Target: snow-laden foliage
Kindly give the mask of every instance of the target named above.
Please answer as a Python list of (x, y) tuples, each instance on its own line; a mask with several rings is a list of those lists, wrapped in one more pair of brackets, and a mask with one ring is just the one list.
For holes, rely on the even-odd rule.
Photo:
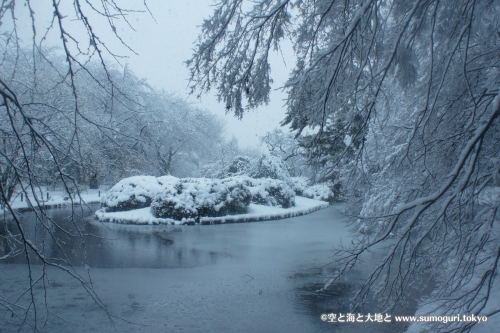
[(302, 193), (302, 196), (313, 199), (318, 200), (326, 201), (331, 203), (335, 201), (336, 199), (333, 191), (332, 190), (333, 186), (331, 183), (325, 182), (327, 183), (319, 183), (311, 186), (304, 189)]
[(307, 150), (302, 145), (303, 137), (296, 138), (293, 133), (285, 132), (280, 129), (276, 129), (271, 132), (269, 132), (260, 138), (261, 143), (267, 147), (269, 154), (280, 158), (285, 163), (290, 174), (290, 176), (295, 177), (304, 176), (311, 177), (314, 170), (311, 169), (309, 161), (306, 154)]
[(248, 175), (252, 173), (252, 169), (253, 167), (251, 158), (247, 156), (236, 156), (232, 161), (227, 167), (226, 170), (226, 174), (229, 176), (235, 176)]
[(120, 180), (102, 199), (103, 211), (107, 212), (126, 211), (150, 206), (154, 215), (159, 218), (170, 218), (175, 220), (190, 219), (199, 220), (200, 217), (214, 217), (245, 213), (249, 204), (253, 202), (257, 204), (287, 208), (295, 206), (295, 193), (284, 181), (270, 179), (255, 179), (245, 176), (238, 176), (221, 179), (195, 178), (178, 178), (171, 176), (154, 177), (150, 176), (137, 176)]
[(177, 179), (174, 177), (163, 178), (165, 177), (158, 178), (151, 176), (134, 176), (121, 180), (108, 191), (106, 195), (102, 197), (101, 202), (105, 210), (109, 212), (118, 211), (126, 211), (150, 206), (153, 198), (160, 189), (161, 189), (162, 183), (166, 183), (172, 179)]
[[(120, 45), (131, 51), (120, 34), (128, 34), (131, 17), (147, 10), (146, 4), (118, 4), (113, 1), (56, 1), (50, 2), (9, 0), (0, 2), (0, 201), (5, 213), (10, 214), (14, 223), (9, 223), (5, 218), (1, 223), (0, 263), (8, 262), (14, 257), (23, 257), (27, 266), (26, 288), (19, 294), (0, 292), (0, 304), (12, 319), (10, 327), (2, 320), (2, 326), (15, 331), (42, 331), (51, 317), (58, 317), (51, 299), (47, 294), (48, 283), (38, 283), (48, 280), (49, 271), (55, 269), (70, 275), (114, 324), (114, 319), (94, 288), (90, 274), (83, 274), (72, 266), (74, 261), (60, 249), (65, 235), (81, 240), (78, 244), (85, 252), (85, 238), (88, 234), (81, 218), (84, 211), (75, 208), (77, 204), (85, 204), (79, 190), (84, 186), (99, 187), (99, 181), (116, 181), (127, 176), (147, 172), (139, 167), (154, 163), (141, 159), (139, 144), (147, 140), (137, 120), (144, 114), (145, 96), (152, 92), (146, 83), (131, 76), (125, 68), (112, 61), (121, 59)], [(55, 220), (46, 210), (45, 199), (39, 192), (48, 186), (62, 189), (72, 208), (68, 223)], [(29, 206), (38, 207), (35, 217), (26, 229), (23, 218), (13, 205), (13, 199), (19, 194), (23, 195)], [(26, 303), (25, 295), (32, 295)], [(45, 246), (50, 241), (54, 246)], [(48, 297), (37, 297), (41, 293)]]
[[(169, 175), (165, 175), (165, 176), (156, 177), (156, 179), (160, 187), (167, 186), (172, 183), (178, 181), (178, 179), (180, 178)], [(160, 189), (161, 191), (161, 188)]]
[(290, 183), (290, 175), (287, 164), (278, 156), (268, 155), (264, 154), (259, 157), (239, 156), (234, 157), (232, 161), (224, 166), (221, 170), (210, 174), (215, 178), (223, 178), (237, 176), (247, 176), (253, 178), (268, 178), (281, 180)]
[(308, 178), (300, 176), (301, 177), (292, 177), (290, 178), (290, 182), (289, 184), (295, 193), (295, 194), (299, 196), (303, 196), (304, 191), (309, 187), (310, 181)]
[(157, 217), (178, 220), (185, 218), (193, 218), (199, 220), (200, 217), (213, 217), (245, 213), (248, 205), (252, 202), (263, 205), (276, 206), (283, 208), (288, 208), (294, 206), (295, 200), (295, 194), (286, 183), (278, 180), (268, 179), (255, 179), (243, 176), (238, 176), (221, 179), (193, 178), (181, 179), (173, 179), (163, 184), (160, 191), (156, 194), (151, 205), (153, 214)]
[(151, 205), (152, 212), (156, 217), (163, 218), (171, 218), (175, 220), (179, 220), (193, 218), (197, 220), (201, 217), (213, 217), (245, 213), (248, 206), (252, 198), (252, 194), (239, 178), (230, 178), (219, 180), (214, 180), (203, 178), (188, 178), (186, 179), (174, 179), (163, 184), (161, 189), (155, 196)]
[(280, 157), (271, 155), (264, 155), (256, 161), (253, 167), (249, 176), (253, 178), (268, 178), (280, 180), (290, 183), (290, 175), (288, 167), (284, 161)]
[(252, 194), (252, 202), (258, 204), (270, 206), (278, 206), (282, 208), (288, 208), (295, 205), (295, 192), (283, 181), (275, 179), (265, 178), (256, 179), (254, 178), (244, 177), (246, 178), (241, 178), (249, 188)]
[[(286, 36), (292, 40), (297, 61), (285, 85), (287, 92), (287, 115), (283, 123), (304, 136), (303, 147), (322, 178), (341, 185), (348, 201), (347, 213), (368, 231), (336, 254), (337, 274), (325, 285), (325, 289), (358, 264), (364, 253), (384, 244), (385, 257), (376, 266), (356, 295), (354, 306), (365, 301), (373, 291), (388, 309), (405, 302), (410, 287), (430, 283), (435, 289), (426, 301), (438, 304), (431, 310), (440, 315), (462, 313), (492, 315), (500, 311), (500, 306), (491, 303), (490, 291), (497, 280), (500, 245), (500, 196), (486, 202), (482, 193), (498, 182), (500, 149), (500, 33), (500, 3), (496, 1), (450, 0), (435, 1), (367, 0), (267, 0), (254, 2), (249, 0), (220, 0), (211, 17), (205, 21), (194, 55), (189, 62), (193, 91), (206, 91), (216, 87), (219, 98), (240, 118), (246, 110), (267, 102), (271, 86), (269, 55)], [(474, 323), (457, 322), (446, 324), (446, 331), (467, 331)], [(437, 331), (445, 327), (427, 327), (427, 331)]]
[(220, 142), (216, 149), (211, 150), (210, 153), (213, 157), (208, 162), (201, 165), (198, 171), (191, 175), (191, 177), (212, 178), (216, 178), (220, 179), (230, 177), (228, 170), (233, 162), (233, 160), (240, 156), (244, 158), (252, 158), (243, 153), (239, 146), (237, 139), (233, 136), (231, 140), (224, 142), (225, 141)]
[[(7, 135), (2, 143), (5, 153), (0, 158), (0, 180), (5, 188), (7, 200), (11, 197), (14, 189), (22, 180), (28, 183), (29, 172), (36, 173), (38, 185), (58, 187), (90, 186), (96, 188), (101, 184), (112, 184), (121, 179), (132, 175), (143, 174), (161, 175), (168, 174), (183, 177), (191, 175), (202, 165), (214, 157), (220, 145), (225, 145), (222, 121), (212, 113), (192, 106), (181, 98), (156, 90), (138, 77), (128, 68), (107, 67), (107, 72), (91, 61), (87, 69), (77, 71), (72, 78), (57, 75), (67, 70), (65, 60), (55, 52), (33, 53), (31, 49), (17, 49), (0, 45), (0, 71), (8, 79), (3, 83), (20, 92), (16, 98), (30, 117), (36, 115), (32, 128), (22, 125), (29, 118), (23, 119), (22, 112), (12, 112), (10, 121), (9, 113), (0, 110), (0, 131)], [(78, 110), (75, 116), (70, 116), (70, 108), (75, 105), (71, 84), (77, 84)], [(34, 165), (22, 172), (27, 162), (37, 161)], [(61, 171), (64, 179), (53, 176)], [(30, 136), (29, 131), (35, 131), (39, 136)], [(19, 156), (21, 151), (25, 151), (26, 159)], [(68, 145), (67, 151), (59, 148)], [(16, 131), (20, 140), (14, 139)], [(103, 82), (95, 81), (102, 78)], [(26, 148), (21, 150), (23, 144)]]

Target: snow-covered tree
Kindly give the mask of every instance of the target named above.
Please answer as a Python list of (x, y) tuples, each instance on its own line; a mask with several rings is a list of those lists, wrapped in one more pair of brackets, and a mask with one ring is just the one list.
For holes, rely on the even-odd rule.
[(139, 151), (143, 152), (144, 157), (149, 163), (149, 174), (162, 175), (170, 174), (180, 177), (192, 176), (208, 162), (213, 160), (221, 143), (225, 146), (224, 131), (224, 123), (212, 113), (192, 106), (180, 98), (161, 92), (152, 91), (148, 96), (141, 119), (136, 122), (138, 131), (143, 139), (137, 147)]
[(271, 155), (262, 155), (261, 157), (255, 160), (250, 171), (249, 176), (255, 178), (268, 178), (282, 180), (290, 184), (290, 174), (288, 166), (280, 157)]
[(305, 156), (305, 150), (301, 145), (300, 140), (295, 138), (292, 133), (285, 133), (280, 129), (276, 129), (271, 132), (269, 132), (260, 138), (261, 143), (265, 144), (270, 154), (280, 158), (287, 164), (291, 177), (306, 176), (311, 177), (310, 169), (308, 166), (308, 162)]
[(252, 156), (239, 155), (234, 157), (232, 161), (224, 164), (216, 163), (203, 170), (203, 176), (211, 178), (223, 178), (237, 176), (246, 176), (257, 179), (263, 178), (267, 178), (285, 181), (288, 185), (292, 182), (288, 165), (279, 157), (272, 155), (261, 154)]
[[(57, 1), (45, 2), (9, 0), (0, 2), (0, 202), (4, 211), (13, 218), (9, 223), (5, 215), (0, 224), (2, 231), (0, 263), (15, 256), (23, 256), (28, 266), (25, 283), (26, 289), (19, 297), (9, 298), (0, 295), (0, 308), (5, 311), (4, 316), (12, 317), (20, 326), (19, 331), (29, 329), (38, 332), (51, 315), (47, 294), (49, 268), (59, 269), (78, 281), (92, 299), (112, 318), (92, 285), (89, 273), (78, 271), (66, 256), (53, 257), (45, 245), (46, 241), (54, 242), (60, 253), (64, 253), (55, 230), (69, 236), (78, 238), (83, 246), (85, 231), (77, 216), (83, 214), (83, 208), (74, 210), (67, 224), (57, 223), (47, 213), (40, 195), (41, 187), (49, 180), (58, 181), (67, 194), (77, 190), (80, 179), (94, 176), (89, 172), (96, 168), (89, 159), (89, 153), (103, 147), (93, 145), (101, 139), (105, 142), (117, 142), (128, 137), (128, 133), (121, 132), (114, 120), (108, 123), (113, 106), (120, 104), (127, 109), (138, 102), (123, 91), (113, 72), (113, 68), (105, 59), (121, 59), (109, 47), (110, 43), (103, 30), (127, 47), (117, 32), (130, 26), (128, 17), (139, 8), (127, 8), (114, 1)], [(26, 226), (19, 213), (12, 207), (11, 198), (16, 187), (33, 206), (40, 206), (35, 215), (35, 221)], [(118, 145), (107, 153), (122, 152)], [(40, 297), (38, 286), (47, 292)], [(33, 234), (27, 232), (28, 227), (37, 231)], [(142, 12), (148, 9), (142, 2)], [(69, 195), (70, 201), (78, 200)]]
[(261, 152), (256, 149), (247, 147), (243, 149), (239, 147), (238, 141), (234, 136), (229, 140), (219, 140), (212, 151), (211, 159), (200, 168), (198, 172), (198, 176), (210, 178), (223, 178), (235, 175), (249, 175), (252, 164), (254, 160), (261, 156)]
[[(499, 217), (500, 196), (486, 202), (480, 199), (487, 188), (497, 179), (500, 135), (500, 4), (495, 1), (451, 0), (354, 0), (263, 0), (259, 1), (223, 0), (216, 5), (213, 15), (202, 23), (202, 31), (194, 55), (189, 61), (193, 91), (201, 93), (216, 87), (220, 100), (240, 118), (247, 110), (268, 102), (271, 83), (269, 56), (285, 37), (292, 41), (297, 62), (283, 88), (288, 92), (287, 115), (283, 122), (299, 134), (307, 128), (307, 134), (314, 132), (307, 146), (323, 164), (323, 178), (339, 178), (350, 197), (349, 213), (369, 230), (338, 254), (338, 272), (327, 285), (333, 283), (357, 264), (364, 253), (382, 244), (386, 245), (385, 255), (356, 295), (360, 303), (372, 292), (385, 297), (385, 307), (391, 308), (404, 301), (409, 287), (431, 281), (435, 287), (428, 300), (435, 307), (426, 307), (440, 314), (471, 313), (491, 316), (500, 311), (496, 306), (487, 307), (500, 256)], [(448, 331), (465, 331), (475, 323), (447, 323)]]

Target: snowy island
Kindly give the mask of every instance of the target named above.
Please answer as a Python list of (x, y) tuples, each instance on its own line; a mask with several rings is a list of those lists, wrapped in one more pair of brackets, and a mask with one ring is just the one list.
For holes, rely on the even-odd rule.
[(258, 221), (278, 219), (307, 214), (316, 210), (325, 208), (330, 204), (326, 201), (318, 200), (312, 195), (308, 198), (296, 195), (297, 192), (304, 195), (308, 192), (303, 189), (293, 189), (283, 181), (275, 179), (265, 178), (257, 179), (245, 176), (238, 176), (221, 179), (197, 178), (178, 178), (171, 176), (156, 177), (150, 176), (137, 176), (120, 180), (102, 199), (103, 208), (97, 211), (95, 215), (99, 221), (127, 224), (213, 224)]

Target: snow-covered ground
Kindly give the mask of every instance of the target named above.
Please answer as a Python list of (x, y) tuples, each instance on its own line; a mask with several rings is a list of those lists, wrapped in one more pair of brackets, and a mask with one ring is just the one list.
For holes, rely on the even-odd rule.
[[(250, 204), (246, 214), (230, 215), (219, 217), (205, 217), (201, 218), (200, 223), (205, 224), (234, 223), (240, 222), (261, 221), (285, 218), (307, 214), (312, 212), (330, 206), (327, 202), (295, 196), (295, 206), (290, 208), (282, 208), (275, 206), (267, 206), (254, 204)], [(195, 219), (185, 219), (178, 221), (172, 219), (156, 218), (152, 213), (150, 207), (128, 211), (118, 212), (105, 212), (99, 209), (96, 213), (96, 217), (103, 222), (111, 222), (125, 224), (195, 224)]]
[[(72, 203), (77, 205), (81, 204), (79, 195), (73, 195), (71, 200), (68, 195), (68, 194), (62, 191), (48, 191), (43, 188), (40, 192), (38, 190), (36, 194), (38, 200), (36, 200), (34, 195), (31, 192), (28, 196), (28, 201), (25, 195), (21, 200), (21, 193), (16, 193), (11, 201), (11, 205), (14, 209), (21, 210), (28, 210), (35, 206), (43, 205), (46, 207), (57, 207), (70, 206)], [(104, 192), (96, 189), (90, 189), (88, 190), (80, 191), (81, 199), (85, 204), (99, 203)], [(2, 207), (0, 205), (0, 213), (3, 213)], [(47, 197), (47, 192), (48, 194), (48, 200)]]

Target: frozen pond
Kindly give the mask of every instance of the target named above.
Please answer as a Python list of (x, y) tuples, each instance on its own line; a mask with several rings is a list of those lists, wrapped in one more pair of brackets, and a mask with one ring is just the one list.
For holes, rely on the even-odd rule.
[[(118, 319), (113, 320), (119, 332), (317, 332), (401, 331), (392, 324), (373, 324), (368, 323), (334, 324), (321, 322), (320, 315), (326, 312), (349, 312), (347, 294), (362, 273), (357, 271), (326, 294), (314, 293), (331, 272), (332, 268), (320, 268), (331, 260), (333, 246), (350, 239), (341, 217), (334, 206), (307, 215), (282, 220), (239, 224), (182, 226), (129, 226), (85, 221), (86, 231), (96, 236), (86, 238), (87, 259), (93, 282), (99, 296), (112, 314), (135, 323), (130, 324)], [(58, 271), (49, 270), (48, 308), (68, 322), (51, 315), (42, 332), (108, 332), (113, 330), (109, 319), (90, 299), (77, 281)], [(27, 279), (27, 267), (19, 264), (24, 258), (16, 258), (17, 262), (0, 265), (0, 293), (11, 297)], [(83, 265), (83, 255), (78, 241), (66, 239), (65, 250), (69, 258), (79, 266)], [(2, 313), (0, 332), (15, 332), (16, 328), (14, 319)], [(61, 221), (68, 215), (68, 210), (55, 210), (50, 213)], [(58, 255), (55, 244), (46, 240), (46, 250), (54, 256)], [(39, 274), (37, 265), (34, 270)]]

